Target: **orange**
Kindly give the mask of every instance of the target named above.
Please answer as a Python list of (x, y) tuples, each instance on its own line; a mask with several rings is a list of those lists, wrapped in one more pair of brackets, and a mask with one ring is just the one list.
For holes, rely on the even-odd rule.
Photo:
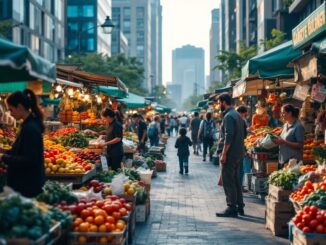
[(87, 237), (83, 236), (79, 236), (78, 238), (78, 242), (81, 244), (85, 244), (87, 241)]
[(99, 243), (102, 244), (107, 244), (109, 241), (110, 240), (106, 237), (100, 237), (99, 239)]
[(99, 215), (100, 216), (96, 216), (94, 220), (94, 222), (96, 225), (100, 225), (105, 223), (105, 218), (103, 216)]
[(122, 231), (124, 229), (125, 225), (124, 223), (120, 222), (119, 221), (116, 225), (116, 228), (121, 230)]
[(117, 228), (111, 232), (119, 232), (117, 233), (121, 232), (121, 230)]
[(106, 227), (108, 232), (111, 232), (115, 230), (116, 228), (115, 224), (107, 223), (106, 222)]
[(92, 232), (98, 232), (98, 227), (95, 225), (90, 225), (89, 230), (87, 231)]
[(92, 216), (88, 216), (85, 221), (91, 224), (94, 222), (94, 218)]
[(100, 225), (98, 228), (98, 232), (106, 232), (107, 230), (106, 225), (104, 224)]
[(104, 210), (100, 209), (96, 209), (93, 211), (95, 216), (103, 216), (104, 218), (107, 217), (107, 214)]
[(121, 212), (113, 212), (112, 215), (115, 219), (115, 220), (119, 220), (121, 216), (120, 213)]
[(122, 217), (127, 215), (127, 211), (126, 208), (120, 208), (119, 213), (120, 211), (120, 214)]
[(89, 223), (88, 222), (84, 222), (80, 224), (79, 227), (79, 231), (82, 232), (87, 232), (89, 228)]
[(73, 227), (79, 227), (80, 224), (83, 223), (83, 219), (78, 217), (78, 218), (75, 219), (73, 223)]
[(107, 216), (106, 218), (106, 222), (113, 224), (115, 223), (115, 218), (111, 216)]

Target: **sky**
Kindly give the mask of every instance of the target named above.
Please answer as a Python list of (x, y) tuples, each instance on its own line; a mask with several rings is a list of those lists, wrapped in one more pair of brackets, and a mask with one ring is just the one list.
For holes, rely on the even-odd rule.
[(163, 84), (171, 82), (172, 76), (172, 50), (186, 44), (190, 44), (199, 47), (204, 48), (205, 52), (205, 74), (209, 75), (209, 32), (211, 24), (211, 10), (220, 6), (220, 0), (161, 0), (161, 4), (163, 8), (163, 80)]

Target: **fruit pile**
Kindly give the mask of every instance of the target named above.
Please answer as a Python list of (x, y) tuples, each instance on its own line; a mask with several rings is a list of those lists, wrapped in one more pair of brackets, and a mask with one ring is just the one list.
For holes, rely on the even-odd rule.
[(306, 136), (304, 143), (304, 153), (303, 158), (306, 159), (314, 159), (314, 154), (312, 153), (312, 149), (323, 145), (324, 143), (324, 141), (323, 140), (317, 141), (314, 140), (314, 136), (312, 135), (308, 135), (310, 136)]
[(69, 128), (64, 128), (57, 130), (58, 131), (48, 133), (47, 135), (49, 138), (56, 137), (60, 137), (65, 136), (70, 134), (75, 133), (78, 131), (76, 128), (72, 127), (67, 127)]
[[(311, 195), (306, 196), (306, 197), (302, 203), (304, 205), (312, 205), (317, 206), (317, 207), (322, 209), (326, 209), (326, 192), (324, 189), (320, 189), (315, 192), (310, 194)], [(323, 185), (324, 188), (326, 185)]]
[(44, 148), (50, 150), (57, 150), (59, 152), (64, 152), (68, 150), (63, 146), (60, 144), (56, 144), (54, 141), (47, 139), (45, 140), (44, 141)]
[(112, 190), (106, 183), (98, 181), (99, 180), (92, 180), (86, 185), (88, 186), (84, 186), (79, 189), (81, 191), (87, 191), (92, 188), (93, 188), (94, 193), (98, 193), (102, 192), (102, 195), (105, 196), (112, 195)]
[(77, 152), (76, 154), (79, 158), (83, 160), (87, 160), (97, 164), (100, 164), (101, 163), (100, 159), (100, 155), (98, 153), (90, 151), (79, 151), (81, 152)]
[(261, 127), (263, 128), (259, 128), (253, 131), (251, 135), (248, 136), (245, 140), (245, 145), (247, 149), (248, 149), (252, 148), (256, 146), (256, 143), (258, 139), (263, 138), (268, 134), (278, 135), (282, 132), (282, 128), (277, 128), (273, 129), (269, 127)]
[(299, 211), (295, 217), (292, 220), (296, 227), (303, 231), (305, 233), (318, 233), (325, 234), (326, 232), (326, 210), (320, 210), (315, 206), (306, 206), (302, 209), (304, 210)]
[(290, 198), (291, 198), (296, 201), (299, 202), (303, 201), (306, 196), (307, 195), (314, 192), (315, 191), (314, 188), (313, 183), (310, 181), (306, 181), (303, 187), (292, 193), (291, 192)]
[(45, 168), (46, 174), (58, 174), (56, 173), (63, 174), (67, 173), (72, 174), (81, 174), (86, 172), (92, 169), (92, 164), (87, 161), (83, 160), (75, 155), (74, 153), (69, 151), (61, 152), (58, 150), (46, 150), (44, 153), (44, 158)]
[(300, 172), (303, 174), (310, 172), (312, 172), (316, 171), (316, 167), (313, 165), (305, 165), (300, 167)]
[[(101, 244), (105, 244), (109, 242), (117, 242), (114, 237), (110, 237), (110, 233), (119, 233), (125, 230), (126, 225), (125, 221), (120, 218), (125, 217), (132, 208), (131, 204), (125, 202), (125, 199), (114, 196), (109, 196), (104, 199), (98, 201), (94, 199), (88, 202), (82, 200), (76, 205), (70, 205), (71, 211), (74, 217), (73, 224), (73, 231), (78, 232), (105, 232), (109, 234), (98, 238), (97, 242)], [(81, 236), (77, 238), (79, 243), (83, 243), (88, 242), (88, 239), (92, 239), (85, 236)], [(59, 205), (59, 207), (64, 209), (67, 208), (63, 205)]]
[(64, 136), (60, 138), (60, 142), (63, 146), (68, 147), (84, 148), (88, 146), (89, 145), (87, 137), (84, 134), (80, 133), (71, 133), (71, 134)]
[(1, 148), (5, 150), (10, 150), (13, 143), (15, 139), (16, 135), (13, 130), (12, 128), (1, 129), (0, 127), (0, 148)]

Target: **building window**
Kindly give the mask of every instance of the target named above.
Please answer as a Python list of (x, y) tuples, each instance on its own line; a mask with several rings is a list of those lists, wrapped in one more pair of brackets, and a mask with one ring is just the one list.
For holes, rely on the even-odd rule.
[(136, 12), (137, 18), (144, 18), (144, 14), (145, 12), (144, 7), (137, 7)]
[(72, 18), (78, 17), (78, 6), (68, 6), (67, 13), (67, 17)]
[(137, 31), (137, 42), (143, 43), (144, 41), (144, 31)]
[[(24, 1), (18, 0), (13, 0), (13, 19), (17, 20), (15, 21), (23, 22), (24, 20)], [(2, 5), (4, 5), (0, 3), (0, 7)]]
[(78, 48), (78, 39), (76, 38), (70, 38), (68, 44), (68, 48), (69, 50), (73, 50)]
[(130, 30), (130, 20), (124, 20), (123, 23), (123, 30), (126, 31)]
[(83, 33), (94, 34), (95, 29), (94, 26), (94, 22), (85, 22), (84, 24), (83, 22), (82, 29)]
[(33, 35), (31, 35), (31, 47), (32, 51), (38, 54), (39, 52), (39, 38), (37, 36)]
[(68, 32), (71, 33), (71, 32), (76, 33), (78, 32), (78, 23), (68, 23)]
[(136, 25), (137, 29), (143, 29), (144, 27), (144, 19), (137, 19), (137, 24)]
[(144, 46), (142, 45), (137, 45), (136, 50), (137, 48), (137, 57), (144, 57)]
[(95, 39), (93, 38), (88, 38), (87, 41), (87, 50), (90, 51), (95, 51)]
[(95, 16), (94, 5), (85, 5), (83, 6), (82, 7), (82, 16), (85, 17), (93, 17)]
[(120, 8), (117, 8), (113, 7), (112, 10), (112, 14), (120, 14)]
[(131, 18), (131, 14), (130, 7), (124, 7), (123, 10), (123, 18), (126, 19), (130, 19)]

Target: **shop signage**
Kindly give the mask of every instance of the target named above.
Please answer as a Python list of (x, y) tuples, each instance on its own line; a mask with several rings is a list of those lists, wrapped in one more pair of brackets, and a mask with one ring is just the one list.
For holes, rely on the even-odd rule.
[(298, 84), (295, 89), (293, 96), (293, 98), (294, 98), (301, 101), (305, 101), (305, 100), (307, 97), (308, 96), (310, 87), (307, 85), (303, 85), (303, 86)]
[(318, 73), (317, 68), (317, 58), (312, 54), (309, 53), (299, 58), (298, 60), (294, 61), (294, 71), (295, 69), (294, 77), (294, 81), (297, 82), (301, 82), (306, 81), (312, 78), (317, 77)]
[(320, 103), (323, 103), (325, 100), (326, 95), (326, 91), (325, 86), (321, 83), (318, 82), (312, 86), (311, 97), (314, 100)]
[(309, 42), (309, 41), (318, 36), (326, 31), (326, 4), (325, 2), (319, 7), (311, 14), (297, 26), (292, 30), (292, 36), (293, 48), (297, 48), (301, 47)]

